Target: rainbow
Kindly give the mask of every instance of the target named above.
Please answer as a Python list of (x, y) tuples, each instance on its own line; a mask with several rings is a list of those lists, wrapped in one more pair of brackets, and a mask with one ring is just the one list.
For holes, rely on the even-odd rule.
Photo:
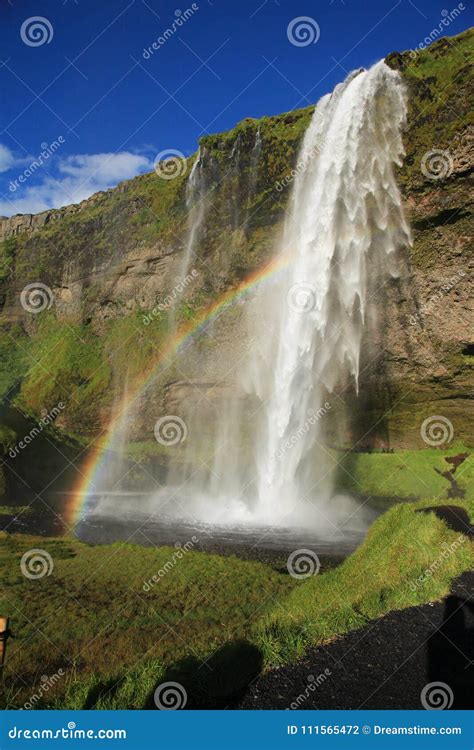
[(107, 451), (111, 450), (114, 438), (124, 426), (131, 409), (156, 376), (163, 361), (179, 353), (193, 338), (198, 336), (210, 322), (217, 318), (222, 311), (237, 303), (255, 288), (267, 281), (287, 267), (290, 261), (289, 254), (281, 254), (264, 267), (251, 273), (236, 287), (227, 291), (199, 313), (193, 320), (188, 322), (166, 341), (157, 357), (150, 366), (128, 390), (121, 402), (116, 408), (104, 435), (95, 441), (94, 447), (90, 450), (81, 468), (81, 477), (71, 494), (63, 514), (64, 521), (68, 527), (73, 527), (86, 515), (89, 501), (97, 484)]

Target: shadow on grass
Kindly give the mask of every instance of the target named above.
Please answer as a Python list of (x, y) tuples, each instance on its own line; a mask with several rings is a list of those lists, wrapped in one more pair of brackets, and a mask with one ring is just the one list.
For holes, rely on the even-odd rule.
[(122, 679), (118, 679), (114, 677), (96, 684), (92, 686), (88, 692), (82, 709), (94, 709), (98, 701), (105, 696), (111, 698), (116, 694), (124, 680)]
[(169, 668), (149, 696), (143, 708), (155, 709), (154, 693), (157, 687), (167, 682), (176, 682), (183, 686), (187, 694), (186, 709), (222, 709), (235, 706), (243, 697), (251, 682), (261, 673), (263, 662), (262, 654), (256, 646), (244, 640), (240, 640), (224, 645), (205, 661), (192, 657), (188, 657), (177, 662)]
[(416, 510), (417, 513), (425, 513), (432, 512), (441, 520), (453, 531), (462, 533), (471, 538), (474, 537), (474, 527), (471, 525), (469, 516), (466, 510), (460, 506), (450, 505), (431, 506)]

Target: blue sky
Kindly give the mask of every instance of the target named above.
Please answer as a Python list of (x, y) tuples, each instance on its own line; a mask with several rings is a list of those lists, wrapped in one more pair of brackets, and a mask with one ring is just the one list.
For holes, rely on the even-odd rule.
[[(3, 96), (0, 117), (0, 215), (33, 212), (78, 201), (152, 168), (157, 153), (174, 148), (188, 155), (195, 151), (201, 134), (229, 129), (246, 116), (258, 117), (308, 105), (333, 88), (351, 69), (370, 65), (392, 51), (416, 47), (457, 4), (454, 0), (322, 0), (310, 2), (297, 0), (175, 0), (0, 0), (0, 84)], [(308, 17), (310, 43), (295, 45), (288, 38), (289, 23), (301, 17)], [(469, 0), (460, 5), (465, 8), (444, 32), (454, 36), (473, 23)], [(30, 170), (31, 164), (48, 146), (50, 151), (40, 167)], [(308, 42), (304, 36), (295, 41)]]

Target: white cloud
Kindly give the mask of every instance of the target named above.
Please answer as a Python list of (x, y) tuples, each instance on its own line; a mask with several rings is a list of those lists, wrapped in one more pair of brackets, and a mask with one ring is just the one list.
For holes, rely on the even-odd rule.
[[(18, 213), (35, 213), (48, 209), (79, 202), (99, 191), (114, 187), (119, 182), (153, 169), (153, 162), (148, 157), (125, 151), (117, 153), (88, 154), (72, 155), (62, 158), (57, 156), (27, 181), (12, 191), (8, 187), (0, 201), (0, 214), (9, 216)], [(2, 160), (3, 150), (0, 150), (0, 172), (3, 164), (9, 163), (7, 152)]]
[(25, 163), (26, 159), (17, 157), (8, 147), (3, 144), (0, 144), (0, 173), (6, 172), (14, 167)]
[(77, 155), (68, 157), (61, 162), (59, 166), (60, 171), (77, 180), (94, 182), (98, 184), (112, 184), (135, 175), (144, 169), (153, 167), (153, 163), (146, 157), (128, 152), (107, 153), (88, 155)]

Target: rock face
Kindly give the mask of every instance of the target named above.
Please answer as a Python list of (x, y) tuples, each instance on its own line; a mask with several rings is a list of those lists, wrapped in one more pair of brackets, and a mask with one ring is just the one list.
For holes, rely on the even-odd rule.
[[(167, 342), (170, 303), (176, 298), (175, 317), (184, 328), (218, 298), (267, 262), (280, 227), (302, 136), (312, 114), (312, 107), (274, 117), (245, 120), (230, 132), (202, 138), (199, 157), (190, 157), (185, 174), (168, 181), (153, 173), (136, 178), (80, 204), (39, 214), (0, 219), (0, 304), (2, 308), (0, 347), (8, 362), (2, 381), (4, 393), (16, 385), (17, 401), (29, 412), (38, 413), (65, 398), (67, 402), (60, 424), (67, 431), (95, 436), (107, 424), (117, 400), (145, 372), (155, 372), (155, 378), (138, 405), (131, 429), (131, 438), (148, 441), (160, 413), (181, 413), (205, 402), (211, 414), (234, 385), (232, 373), (251, 340), (242, 305), (233, 305), (200, 332), (177, 358), (171, 359)], [(374, 320), (363, 353), (361, 394), (341, 394), (340, 400), (349, 399), (352, 418), (341, 427), (340, 411), (334, 407), (328, 420), (328, 441), (340, 446), (423, 447), (419, 428), (426, 416), (441, 415), (452, 421), (455, 440), (472, 441), (467, 422), (474, 357), (473, 318), (468, 289), (473, 256), (469, 254), (470, 176), (473, 155), (470, 93), (465, 58), (473, 33), (467, 32), (455, 38), (438, 41), (421, 53), (390, 54), (386, 62), (401, 71), (408, 89), (409, 107), (405, 164), (398, 174), (413, 232), (413, 245), (400, 260), (401, 276), (376, 296)], [(20, 296), (26, 285), (41, 283), (47, 287), (43, 313), (36, 314), (22, 306)], [(192, 237), (193, 252), (184, 286), (177, 287)], [(187, 181), (196, 158), (194, 197)]]

